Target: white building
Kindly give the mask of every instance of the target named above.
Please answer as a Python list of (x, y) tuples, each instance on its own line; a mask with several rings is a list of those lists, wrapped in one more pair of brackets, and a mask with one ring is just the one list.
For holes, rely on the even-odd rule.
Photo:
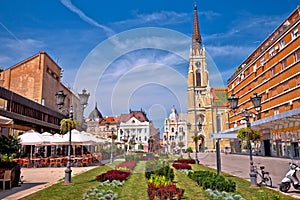
[(171, 110), (171, 115), (170, 113), (169, 118), (166, 118), (164, 124), (164, 132), (163, 143), (167, 152), (171, 153), (180, 151), (180, 148), (182, 148), (182, 151), (185, 151), (187, 147), (187, 115), (186, 113), (182, 113), (178, 114), (174, 106), (173, 106)]
[(154, 144), (159, 144), (159, 130), (155, 128), (151, 122), (147, 117), (145, 112), (143, 110), (139, 111), (134, 111), (130, 110), (128, 114), (121, 114), (119, 120), (120, 126), (119, 128), (117, 142), (118, 142), (122, 143), (124, 138), (128, 140), (128, 142), (134, 143), (131, 146), (133, 150), (141, 149), (147, 152), (148, 152), (148, 141), (151, 135), (154, 140)]

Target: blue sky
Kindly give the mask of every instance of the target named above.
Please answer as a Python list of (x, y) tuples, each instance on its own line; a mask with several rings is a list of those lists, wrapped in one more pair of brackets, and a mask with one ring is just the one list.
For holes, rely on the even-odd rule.
[[(144, 109), (150, 119), (154, 121), (155, 126), (161, 128), (163, 118), (169, 115), (172, 105), (176, 106), (178, 111), (186, 112), (187, 101), (186, 92), (186, 78), (188, 66), (188, 57), (193, 25), (193, 0), (153, 0), (149, 1), (131, 0), (100, 1), (58, 0), (45, 1), (31, 0), (26, 1), (18, 0), (1, 0), (0, 5), (0, 67), (7, 68), (40, 51), (45, 51), (64, 69), (63, 82), (76, 92), (80, 92), (83, 88), (87, 88), (91, 95), (89, 104), (85, 112), (85, 116), (89, 114), (97, 102), (99, 108), (103, 115), (117, 115), (128, 112), (129, 108), (136, 110)], [(200, 29), (204, 45), (209, 56), (208, 69), (210, 73), (211, 85), (215, 87), (223, 87), (238, 65), (278, 26), (279, 26), (298, 5), (298, 1), (267, 0), (261, 1), (256, 0), (208, 1), (197, 1)]]

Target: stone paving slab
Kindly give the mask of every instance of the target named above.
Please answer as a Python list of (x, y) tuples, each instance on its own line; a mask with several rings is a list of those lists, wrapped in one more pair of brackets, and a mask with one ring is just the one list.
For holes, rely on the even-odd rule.
[[(54, 168), (48, 167), (46, 168), (21, 168), (21, 176), (23, 176), (23, 183), (22, 185), (21, 183), (19, 187), (13, 187), (10, 191), (9, 189), (4, 191), (0, 189), (0, 199), (3, 200), (16, 200), (22, 198), (52, 185), (60, 181), (60, 180), (64, 179), (65, 173), (65, 167), (58, 167)], [(72, 167), (72, 176), (85, 172), (94, 168), (98, 166), (90, 166), (88, 167)]]

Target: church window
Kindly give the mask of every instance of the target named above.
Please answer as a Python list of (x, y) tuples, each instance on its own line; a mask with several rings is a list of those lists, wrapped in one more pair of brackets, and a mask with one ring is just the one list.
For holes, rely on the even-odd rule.
[(174, 127), (172, 127), (171, 132), (174, 132)]
[(199, 71), (197, 71), (196, 74), (196, 86), (201, 86), (201, 75)]

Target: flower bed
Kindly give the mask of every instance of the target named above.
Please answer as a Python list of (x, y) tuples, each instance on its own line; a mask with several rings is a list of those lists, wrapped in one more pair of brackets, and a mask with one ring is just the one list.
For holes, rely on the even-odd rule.
[(174, 163), (172, 166), (176, 169), (178, 170), (183, 169), (191, 170), (191, 166), (189, 164), (181, 163)]
[(195, 160), (193, 159), (180, 159), (176, 160), (173, 162), (178, 163), (192, 164), (195, 164)]
[(174, 197), (176, 197), (175, 199), (181, 199), (182, 195), (183, 197), (184, 189), (178, 188), (177, 188), (175, 183), (173, 183), (169, 180), (167, 180), (165, 176), (158, 176), (152, 175), (150, 179), (149, 180), (148, 188), (147, 190), (149, 199), (152, 200), (159, 198), (157, 199), (174, 199)]
[(123, 181), (127, 179), (130, 174), (130, 172), (126, 170), (111, 170), (107, 171), (107, 172), (100, 175), (96, 177), (96, 180), (102, 182), (109, 180), (110, 181), (116, 180)]
[(127, 161), (125, 161), (121, 163), (118, 165), (117, 164), (117, 168), (127, 169), (128, 170), (132, 171), (136, 165), (137, 161), (131, 160)]

